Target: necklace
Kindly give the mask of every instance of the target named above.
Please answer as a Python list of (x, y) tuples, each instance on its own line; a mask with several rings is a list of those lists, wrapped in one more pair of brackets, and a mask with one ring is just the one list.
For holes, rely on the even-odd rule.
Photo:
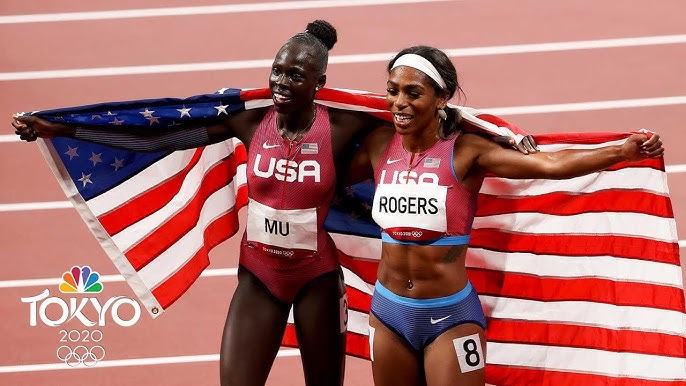
[[(295, 132), (293, 136), (289, 136), (289, 132), (285, 128), (285, 126), (278, 129), (280, 135), (283, 139), (287, 140), (291, 143), (297, 142), (302, 139), (306, 131), (310, 129), (314, 122), (316, 118), (316, 106), (315, 108), (312, 117), (309, 123), (305, 126), (299, 130)], [(277, 128), (278, 126), (278, 116), (277, 118)]]

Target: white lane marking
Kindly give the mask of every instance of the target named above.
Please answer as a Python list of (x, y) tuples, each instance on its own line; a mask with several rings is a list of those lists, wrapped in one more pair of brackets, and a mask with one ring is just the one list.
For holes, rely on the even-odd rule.
[(295, 10), (328, 8), (408, 4), (455, 1), (457, 0), (357, 0), (353, 1), (347, 0), (318, 0), (316, 1), (298, 1), (268, 2), (248, 4), (237, 4), (202, 6), (174, 7), (138, 9), (58, 13), (13, 15), (0, 16), (0, 24), (37, 23), (117, 19), (140, 18), (171, 16), (184, 16), (257, 12), (269, 12)]
[[(0, 73), (0, 81), (89, 77), (173, 73), (266, 68), (270, 68), (273, 62), (273, 58), (251, 60), (150, 65), (92, 68), (12, 72)], [(686, 34), (612, 39), (525, 44), (445, 49), (444, 50), (450, 57), (463, 57), (530, 53), (612, 48), (686, 43)], [(395, 52), (380, 53), (341, 55), (332, 56), (328, 59), (330, 64), (343, 64), (377, 62), (385, 62), (393, 58)]]

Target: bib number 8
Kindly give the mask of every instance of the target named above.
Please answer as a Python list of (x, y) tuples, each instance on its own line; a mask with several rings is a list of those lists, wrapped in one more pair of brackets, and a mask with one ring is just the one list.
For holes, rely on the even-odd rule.
[(453, 342), (461, 372), (464, 373), (484, 368), (485, 364), (485, 360), (482, 349), (479, 334), (474, 334), (454, 339)]

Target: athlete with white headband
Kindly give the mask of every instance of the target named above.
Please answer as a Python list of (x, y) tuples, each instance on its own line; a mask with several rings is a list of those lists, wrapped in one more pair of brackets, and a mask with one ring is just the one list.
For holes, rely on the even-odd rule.
[(445, 53), (433, 47), (417, 46), (402, 50), (388, 65), (387, 104), (393, 116), (394, 128), (383, 127), (368, 135), (353, 161), (349, 177), (351, 183), (374, 177), (376, 186), (372, 215), (382, 229), (382, 250), (370, 315), (370, 348), (375, 386), (421, 385), (434, 386), (456, 385), (479, 386), (485, 385), (486, 321), (478, 296), (467, 275), (465, 260), (480, 187), (486, 173), (508, 178), (571, 178), (600, 170), (622, 161), (630, 162), (663, 155), (664, 150), (659, 135), (634, 134), (624, 144), (588, 150), (568, 150), (527, 155), (508, 150), (477, 134), (463, 131), (467, 123), (462, 122), (458, 111), (445, 106), (459, 88), (455, 67)]
[(404, 54), (395, 61), (391, 69), (392, 70), (399, 66), (407, 66), (412, 67), (421, 71), (435, 81), (442, 89), (446, 89), (446, 83), (431, 62), (419, 55), (415, 54)]

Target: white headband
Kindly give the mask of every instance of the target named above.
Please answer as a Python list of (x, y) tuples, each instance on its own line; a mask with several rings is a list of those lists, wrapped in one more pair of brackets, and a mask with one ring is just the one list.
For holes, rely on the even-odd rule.
[(435, 81), (441, 88), (446, 89), (446, 85), (445, 82), (431, 62), (423, 57), (419, 55), (415, 54), (404, 54), (397, 59), (394, 63), (391, 69), (392, 70), (399, 66), (408, 66), (416, 69), (424, 73)]

